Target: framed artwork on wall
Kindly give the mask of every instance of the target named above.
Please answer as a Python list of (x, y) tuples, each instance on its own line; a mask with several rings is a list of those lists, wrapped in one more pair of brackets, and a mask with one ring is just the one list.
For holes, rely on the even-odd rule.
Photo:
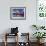
[(10, 7), (10, 19), (13, 20), (25, 20), (26, 18), (26, 7)]

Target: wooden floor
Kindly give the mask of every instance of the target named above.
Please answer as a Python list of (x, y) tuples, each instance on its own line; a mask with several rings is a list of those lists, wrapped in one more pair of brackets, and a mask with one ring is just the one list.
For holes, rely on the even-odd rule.
[[(15, 46), (15, 41), (14, 43), (10, 42), (10, 44), (9, 42), (7, 46)], [(32, 42), (31, 44), (30, 42), (30, 46), (37, 46), (37, 43)], [(4, 46), (4, 45), (3, 41), (2, 44), (0, 41), (0, 46)], [(44, 45), (40, 45), (42, 46), (46, 46), (46, 43), (42, 44)], [(21, 46), (22, 46), (22, 45), (21, 44)], [(24, 44), (24, 46), (25, 46), (25, 45)]]

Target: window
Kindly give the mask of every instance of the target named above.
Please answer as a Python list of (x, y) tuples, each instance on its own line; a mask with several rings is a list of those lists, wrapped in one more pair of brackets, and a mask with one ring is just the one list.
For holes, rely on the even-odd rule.
[(37, 0), (37, 15), (41, 18), (46, 18), (46, 0)]

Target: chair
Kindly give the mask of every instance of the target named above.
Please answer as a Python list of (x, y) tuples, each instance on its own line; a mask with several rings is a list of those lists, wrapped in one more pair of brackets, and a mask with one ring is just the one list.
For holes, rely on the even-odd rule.
[(29, 33), (21, 33), (22, 40), (25, 39), (27, 40), (25, 41), (21, 42), (20, 41), (19, 46), (30, 46), (29, 37)]
[(8, 42), (7, 43), (7, 38), (14, 37), (12, 36), (17, 36), (16, 41), (17, 39), (16, 46), (18, 46), (18, 27), (14, 28), (11, 28), (11, 33), (5, 33), (5, 46), (7, 46)]

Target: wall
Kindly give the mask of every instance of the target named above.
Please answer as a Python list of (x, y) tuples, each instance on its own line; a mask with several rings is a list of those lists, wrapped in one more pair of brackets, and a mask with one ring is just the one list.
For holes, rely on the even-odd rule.
[[(10, 32), (10, 30), (7, 30), (12, 27), (17, 27), (15, 26), (19, 27), (19, 32), (30, 32), (30, 36), (32, 36), (32, 32), (33, 32), (31, 28), (32, 23), (33, 24), (36, 24), (36, 0), (0, 0), (0, 34), (2, 34), (6, 32)], [(10, 7), (26, 7), (26, 20), (10, 20)], [(1, 37), (0, 36), (0, 38), (1, 38)]]

